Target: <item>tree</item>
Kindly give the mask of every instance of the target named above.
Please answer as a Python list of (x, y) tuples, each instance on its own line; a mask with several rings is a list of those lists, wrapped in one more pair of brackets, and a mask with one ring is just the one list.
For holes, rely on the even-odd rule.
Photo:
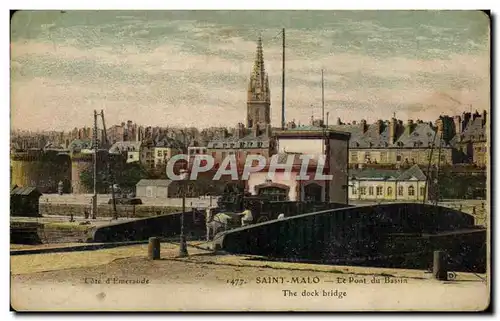
[[(148, 178), (148, 174), (142, 166), (138, 163), (134, 163), (124, 164), (119, 162), (115, 162), (109, 165), (111, 166), (106, 165), (98, 167), (97, 184), (97, 189), (98, 193), (110, 193), (109, 187), (113, 184), (118, 184), (123, 189), (129, 191), (134, 191), (137, 183), (144, 178)], [(83, 185), (87, 188), (93, 190), (93, 167), (81, 172), (80, 179)]]

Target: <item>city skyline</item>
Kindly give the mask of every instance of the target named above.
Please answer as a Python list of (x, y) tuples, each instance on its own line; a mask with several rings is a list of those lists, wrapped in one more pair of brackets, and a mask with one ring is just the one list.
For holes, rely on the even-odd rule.
[(104, 110), (108, 125), (118, 124), (127, 119), (146, 126), (197, 127), (233, 126), (239, 122), (245, 122), (248, 83), (255, 56), (258, 37), (262, 35), (265, 67), (269, 75), (271, 94), (271, 123), (277, 128), (281, 123), (281, 27), (286, 28), (286, 120), (306, 123), (312, 115), (321, 117), (321, 69), (325, 69), (325, 111), (330, 113), (330, 124), (338, 117), (347, 122), (363, 119), (373, 123), (376, 119), (389, 119), (395, 112), (397, 118), (434, 120), (442, 114), (460, 114), (464, 111), (489, 110), (489, 18), (479, 11), (266, 11), (243, 11), (235, 12), (213, 11), (79, 11), (42, 11), (36, 12), (20, 11), (11, 20), (11, 125), (13, 129), (40, 130), (69, 130), (91, 125), (93, 120), (93, 109)]

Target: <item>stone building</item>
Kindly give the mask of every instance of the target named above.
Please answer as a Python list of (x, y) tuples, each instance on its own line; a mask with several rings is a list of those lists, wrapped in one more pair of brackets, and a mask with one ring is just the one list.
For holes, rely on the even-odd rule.
[(463, 113), (462, 116), (454, 116), (454, 123), (457, 129), (457, 133), (450, 142), (453, 147), (460, 152), (460, 154), (466, 163), (472, 163), (484, 168), (488, 162), (488, 158), (489, 144), (487, 140), (487, 115), (486, 110), (481, 114), (476, 111), (474, 114), (468, 113)]
[(349, 173), (349, 199), (352, 200), (389, 201), (420, 201), (428, 198), (429, 192), (427, 188), (427, 177), (417, 164), (406, 170), (382, 169), (367, 168), (351, 170)]
[(341, 120), (337, 118), (337, 124), (327, 127), (337, 130), (351, 132), (351, 138), (349, 148), (349, 161), (352, 167), (358, 167), (369, 166), (373, 164), (402, 167), (409, 167), (415, 164), (423, 166), (428, 165), (431, 158), (431, 164), (445, 166), (461, 163), (474, 163), (479, 166), (485, 166), (488, 158), (488, 145), (486, 137), (486, 110), (481, 114), (464, 113), (460, 116), (442, 116), (433, 123), (428, 122), (409, 120), (405, 123), (395, 118), (386, 121), (380, 120), (370, 125), (363, 119), (358, 124), (355, 120), (349, 124), (342, 124)]
[(207, 154), (215, 158), (215, 166), (220, 165), (223, 159), (230, 155), (234, 155), (239, 163), (244, 163), (247, 155), (252, 154), (262, 155), (268, 157), (276, 153), (272, 132), (270, 117), (270, 93), (268, 76), (265, 70), (261, 37), (258, 40), (256, 58), (254, 64), (253, 70), (250, 77), (247, 94), (247, 115), (246, 126), (242, 123), (238, 123), (234, 131), (233, 135), (226, 134), (226, 136), (220, 139), (212, 140), (207, 144)]
[[(282, 174), (276, 175), (272, 182), (267, 182), (267, 172), (264, 170), (257, 173), (252, 173), (248, 182), (248, 186), (251, 192), (255, 192), (255, 186), (272, 183), (288, 186), (289, 200), (299, 201), (310, 200), (347, 204), (348, 168), (348, 145), (350, 133), (335, 131), (317, 127), (294, 127), (275, 131), (276, 147), (280, 164), (286, 163), (288, 155), (299, 155), (304, 154), (310, 156), (311, 172), (310, 179), (297, 181), (296, 177), (300, 174), (301, 166), (301, 161), (295, 160), (291, 177)], [(332, 180), (327, 180), (316, 177), (316, 170), (322, 170), (317, 166), (320, 156), (324, 156), (324, 165), (321, 174), (326, 175), (332, 175)]]
[(427, 165), (432, 154), (432, 164), (438, 164), (442, 166), (455, 163), (457, 159), (457, 154), (448, 142), (450, 138), (445, 128), (445, 122), (442, 118), (437, 120), (435, 126), (428, 122), (408, 120), (406, 124), (394, 117), (389, 121), (379, 120), (369, 126), (364, 119), (359, 123), (354, 122), (348, 125), (334, 125), (328, 127), (349, 132), (352, 134), (349, 146), (349, 163), (357, 167), (373, 164), (387, 165), (403, 167), (409, 167), (415, 164), (422, 165)]
[(181, 143), (176, 140), (166, 137), (162, 139), (150, 140), (143, 142), (140, 153), (140, 157), (141, 163), (148, 171), (153, 169), (158, 170), (161, 172), (165, 172), (165, 167), (170, 158), (173, 156), (183, 152), (183, 147)]
[(128, 163), (140, 162), (141, 147), (142, 143), (139, 141), (126, 141), (122, 142), (117, 142), (110, 148), (109, 153), (112, 154), (120, 154), (125, 156), (127, 164)]

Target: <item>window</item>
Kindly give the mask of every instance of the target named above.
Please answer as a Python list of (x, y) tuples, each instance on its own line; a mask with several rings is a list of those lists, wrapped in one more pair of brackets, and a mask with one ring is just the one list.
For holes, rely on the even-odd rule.
[(355, 195), (357, 194), (357, 190), (356, 187), (352, 187), (352, 194)]
[(366, 195), (366, 187), (361, 187), (360, 190), (360, 195)]
[(392, 196), (392, 187), (388, 187), (387, 190), (387, 194), (388, 196)]
[(288, 197), (287, 190), (285, 189), (274, 187), (267, 187), (259, 190), (259, 195), (264, 195), (268, 197), (273, 201), (287, 201)]
[(408, 187), (408, 195), (410, 196), (414, 196), (415, 194), (415, 190), (413, 186), (412, 185)]
[(425, 187), (423, 186), (421, 187), (420, 188), (420, 194), (421, 196), (425, 195)]
[(397, 155), (396, 159), (397, 161), (401, 161), (402, 158), (401, 155)]
[(403, 196), (404, 190), (403, 186), (399, 186), (398, 189), (398, 194), (399, 196)]
[(158, 150), (157, 153), (157, 157), (162, 157), (163, 155), (161, 150)]
[(351, 155), (352, 162), (354, 163), (358, 162), (358, 153), (356, 152), (352, 152)]
[(381, 186), (377, 186), (376, 189), (376, 195), (378, 196), (383, 195), (383, 187)]
[(129, 156), (129, 159), (133, 159), (133, 155), (131, 153)]
[(374, 194), (374, 190), (373, 186), (370, 186), (369, 189), (369, 195), (373, 195)]

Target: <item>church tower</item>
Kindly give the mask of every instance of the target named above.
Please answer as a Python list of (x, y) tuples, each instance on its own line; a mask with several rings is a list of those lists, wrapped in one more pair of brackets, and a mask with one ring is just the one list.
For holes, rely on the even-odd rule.
[(250, 80), (248, 88), (247, 109), (247, 127), (252, 128), (256, 127), (259, 129), (265, 129), (270, 123), (270, 95), (268, 75), (265, 71), (261, 36), (259, 37), (257, 47), (256, 59), (255, 59), (253, 71), (250, 77)]

